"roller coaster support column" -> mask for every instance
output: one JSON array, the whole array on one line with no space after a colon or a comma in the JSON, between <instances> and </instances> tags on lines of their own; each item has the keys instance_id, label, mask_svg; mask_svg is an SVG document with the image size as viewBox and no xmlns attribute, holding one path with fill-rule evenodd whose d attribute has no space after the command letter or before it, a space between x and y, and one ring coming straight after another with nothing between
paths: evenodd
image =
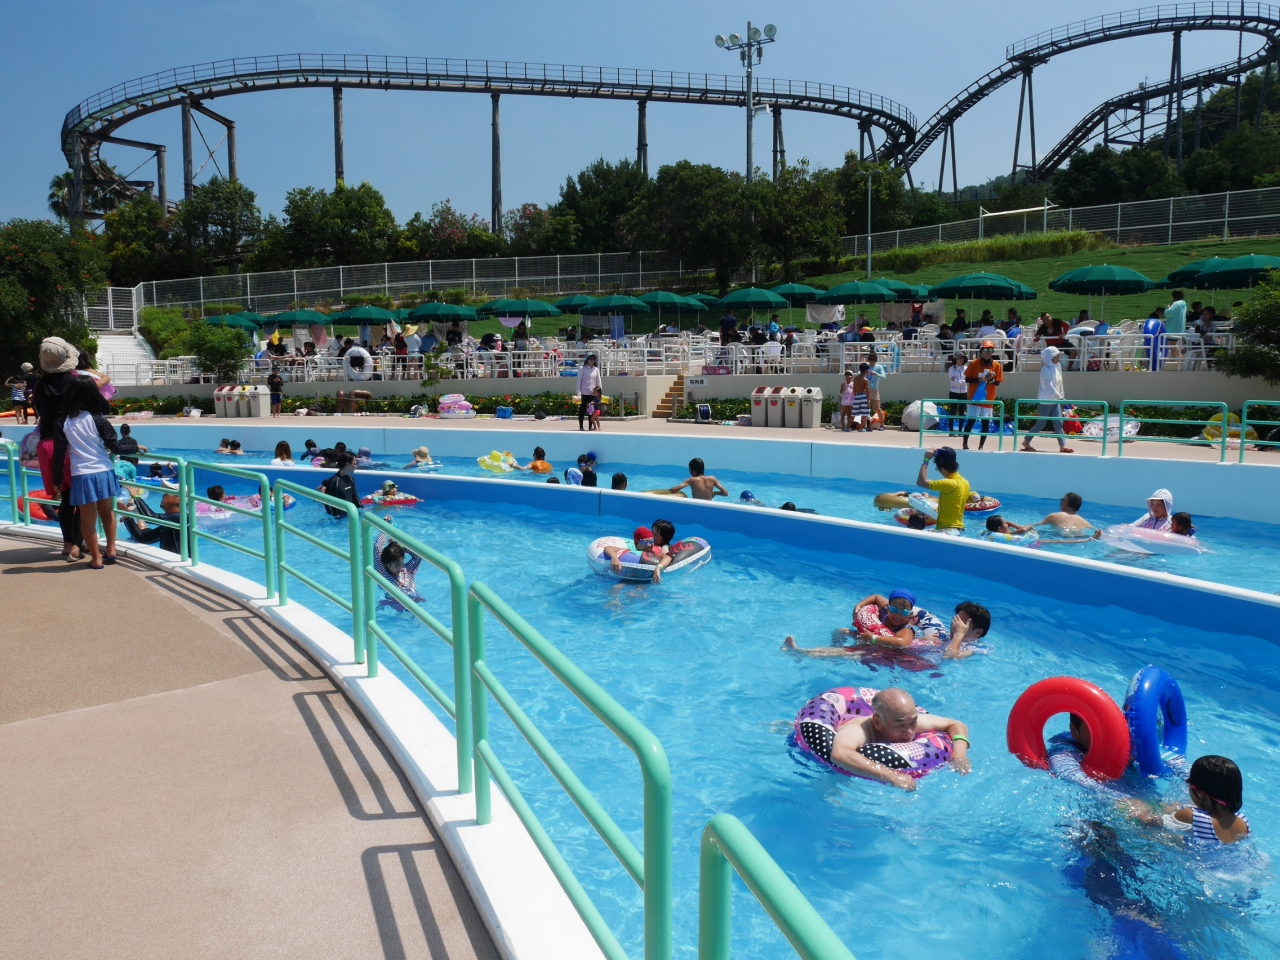
<instances>
[{"instance_id":1,"label":"roller coaster support column","mask_svg":"<svg viewBox=\"0 0 1280 960\"><path fill-rule=\"evenodd\" d=\"M638 106L637 151L637 163L642 173L647 177L648 173L647 111L647 100L639 100Z\"/></svg>"},{"instance_id":2,"label":"roller coaster support column","mask_svg":"<svg viewBox=\"0 0 1280 960\"><path fill-rule=\"evenodd\" d=\"M238 178L237 169L237 155L235 122L214 112L199 102L192 100L191 108L212 119L223 126L226 132L228 163L227 178L235 182Z\"/></svg>"},{"instance_id":3,"label":"roller coaster support column","mask_svg":"<svg viewBox=\"0 0 1280 960\"><path fill-rule=\"evenodd\" d=\"M97 135L86 135L92 139L101 142L117 144L146 150L154 153L157 165L157 177L156 184L158 189L159 201L163 210L168 213L167 202L166 145L116 137Z\"/></svg>"},{"instance_id":4,"label":"roller coaster support column","mask_svg":"<svg viewBox=\"0 0 1280 960\"><path fill-rule=\"evenodd\" d=\"M183 100L181 108L182 140L183 152L184 200L191 200L194 186L194 173L192 139L192 128L191 105L189 100Z\"/></svg>"},{"instance_id":5,"label":"roller coaster support column","mask_svg":"<svg viewBox=\"0 0 1280 960\"><path fill-rule=\"evenodd\" d=\"M1037 179L1037 162L1035 142L1034 105L1032 75L1034 64L1028 61L1023 67L1013 161L1011 172L1010 185L1016 182L1021 143L1024 110L1028 120L1028 128L1031 153L1031 164L1029 168L1029 179Z\"/></svg>"},{"instance_id":6,"label":"roller coaster support column","mask_svg":"<svg viewBox=\"0 0 1280 960\"><path fill-rule=\"evenodd\" d=\"M1261 89L1254 122L1255 129L1260 129L1268 91L1272 67L1276 59L1274 48L1269 47L1267 59L1265 63Z\"/></svg>"},{"instance_id":7,"label":"roller coaster support column","mask_svg":"<svg viewBox=\"0 0 1280 960\"><path fill-rule=\"evenodd\" d=\"M344 155L343 88L335 84L333 91L334 121L335 175L335 185L345 184Z\"/></svg>"},{"instance_id":8,"label":"roller coaster support column","mask_svg":"<svg viewBox=\"0 0 1280 960\"><path fill-rule=\"evenodd\" d=\"M502 227L502 188L499 103L500 95L496 92L491 94L492 110L492 169L491 192L491 228L494 235L499 235Z\"/></svg>"},{"instance_id":9,"label":"roller coaster support column","mask_svg":"<svg viewBox=\"0 0 1280 960\"><path fill-rule=\"evenodd\" d=\"M69 218L73 226L83 224L84 217L83 164L83 157L80 138L76 135L73 139L72 183L68 200Z\"/></svg>"},{"instance_id":10,"label":"roller coaster support column","mask_svg":"<svg viewBox=\"0 0 1280 960\"><path fill-rule=\"evenodd\" d=\"M773 116L773 178L776 184L782 169L786 164L782 117L782 108L776 104L772 106Z\"/></svg>"},{"instance_id":11,"label":"roller coaster support column","mask_svg":"<svg viewBox=\"0 0 1280 960\"><path fill-rule=\"evenodd\" d=\"M1167 101L1163 154L1166 160L1170 158L1169 138L1175 131L1178 138L1176 150L1177 169L1181 175L1182 169L1182 147L1181 143L1182 125L1181 81L1182 72L1181 57L1181 31L1174 31L1169 85L1171 92ZM1174 114L1175 104L1177 112L1176 123Z\"/></svg>"}]
</instances>

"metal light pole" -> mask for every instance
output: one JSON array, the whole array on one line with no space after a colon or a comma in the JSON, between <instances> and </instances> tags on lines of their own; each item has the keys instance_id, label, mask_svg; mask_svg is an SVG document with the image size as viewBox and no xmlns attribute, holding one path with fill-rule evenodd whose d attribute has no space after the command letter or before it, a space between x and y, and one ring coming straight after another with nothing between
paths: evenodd
<instances>
[{"instance_id":1,"label":"metal light pole","mask_svg":"<svg viewBox=\"0 0 1280 960\"><path fill-rule=\"evenodd\" d=\"M869 167L867 170L867 203L868 207L867 214L867 257L866 264L867 280L870 281L872 274L872 252L871 248L872 222L872 171Z\"/></svg>"},{"instance_id":2,"label":"metal light pole","mask_svg":"<svg viewBox=\"0 0 1280 960\"><path fill-rule=\"evenodd\" d=\"M775 42L777 30L773 24L767 24L762 31L754 27L748 21L745 39L736 33L726 36L718 34L715 38L716 45L722 49L739 51L740 59L746 70L746 182L751 183L754 175L753 150L754 97L753 80L753 66L762 60L764 44Z\"/></svg>"}]
</instances>

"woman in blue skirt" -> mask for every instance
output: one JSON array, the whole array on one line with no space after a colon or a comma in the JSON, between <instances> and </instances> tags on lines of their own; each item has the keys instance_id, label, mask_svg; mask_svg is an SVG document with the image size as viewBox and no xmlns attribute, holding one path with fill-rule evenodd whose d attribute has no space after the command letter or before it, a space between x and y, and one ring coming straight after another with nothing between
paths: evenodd
<instances>
[{"instance_id":1,"label":"woman in blue skirt","mask_svg":"<svg viewBox=\"0 0 1280 960\"><path fill-rule=\"evenodd\" d=\"M54 438L53 478L59 490L70 490L70 503L80 509L81 528L89 555L91 569L100 570L107 564L116 564L116 520L112 505L122 492L109 455L117 449L117 433L104 416L97 412L101 407L97 385L90 378L77 376L70 386ZM95 527L100 518L107 538L105 552L100 549ZM64 461L69 453L71 478L63 477Z\"/></svg>"}]
</instances>

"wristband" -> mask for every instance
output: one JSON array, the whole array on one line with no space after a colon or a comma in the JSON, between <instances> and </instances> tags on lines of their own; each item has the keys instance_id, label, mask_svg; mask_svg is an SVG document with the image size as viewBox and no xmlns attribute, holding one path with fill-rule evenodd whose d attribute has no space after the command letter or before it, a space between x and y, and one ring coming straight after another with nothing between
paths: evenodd
<instances>
[{"instance_id":1,"label":"wristband","mask_svg":"<svg viewBox=\"0 0 1280 960\"><path fill-rule=\"evenodd\" d=\"M967 746L971 747L971 744L968 738L960 735L950 737L954 743L956 741L961 741L965 742Z\"/></svg>"}]
</instances>

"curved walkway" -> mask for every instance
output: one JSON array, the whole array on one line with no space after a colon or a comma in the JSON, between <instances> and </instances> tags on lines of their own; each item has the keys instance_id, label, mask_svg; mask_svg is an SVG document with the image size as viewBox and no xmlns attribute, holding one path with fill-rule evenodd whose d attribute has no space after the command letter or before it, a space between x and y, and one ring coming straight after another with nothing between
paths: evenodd
<instances>
[{"instance_id":1,"label":"curved walkway","mask_svg":"<svg viewBox=\"0 0 1280 960\"><path fill-rule=\"evenodd\" d=\"M383 745L319 668L257 615L184 579L124 560L98 574L62 562L46 544L0 536L0 651L8 668L0 677L0 825L0 920L6 956L30 958L248 958L293 956L496 960L497 952L452 862Z\"/></svg>"}]
</instances>

